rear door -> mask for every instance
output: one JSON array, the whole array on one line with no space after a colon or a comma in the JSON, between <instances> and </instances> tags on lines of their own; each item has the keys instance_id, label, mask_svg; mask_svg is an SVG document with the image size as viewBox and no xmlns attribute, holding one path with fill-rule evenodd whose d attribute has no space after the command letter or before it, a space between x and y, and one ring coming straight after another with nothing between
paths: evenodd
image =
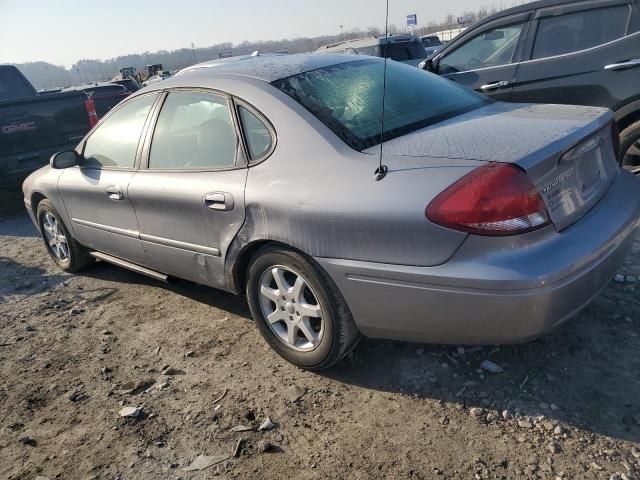
<instances>
[{"instance_id":1,"label":"rear door","mask_svg":"<svg viewBox=\"0 0 640 480\"><path fill-rule=\"evenodd\" d=\"M484 93L498 100L508 101L511 97L511 91L529 22L532 13L528 12L499 19L487 24L459 40L450 47L446 48L436 59L435 68L437 73L451 80Z\"/></svg>"},{"instance_id":2,"label":"rear door","mask_svg":"<svg viewBox=\"0 0 640 480\"><path fill-rule=\"evenodd\" d=\"M177 90L168 92L158 113L153 132L149 134L145 147L147 166L135 175L129 189L140 227L140 235L147 257L147 264L157 270L174 276L217 287L225 286L224 263L228 246L242 225L245 217L244 192L247 175L247 166L236 126L236 117L231 99L226 95L208 90Z\"/></svg>"},{"instance_id":3,"label":"rear door","mask_svg":"<svg viewBox=\"0 0 640 480\"><path fill-rule=\"evenodd\" d=\"M137 219L129 196L129 185L135 171L136 161L139 156L140 139L152 107L157 98L157 94L147 94L131 100L115 110L93 131L81 147L82 160L79 166L65 169L59 179L58 188L71 221L76 238L82 244L90 248L138 263L144 263L145 256L139 236Z\"/></svg>"},{"instance_id":4,"label":"rear door","mask_svg":"<svg viewBox=\"0 0 640 480\"><path fill-rule=\"evenodd\" d=\"M594 0L543 9L536 12L524 49L523 57L527 60L520 63L513 89L512 100L519 102L554 103L600 106L616 110L635 97L640 99L640 14L637 3L633 0Z\"/></svg>"}]
</instances>

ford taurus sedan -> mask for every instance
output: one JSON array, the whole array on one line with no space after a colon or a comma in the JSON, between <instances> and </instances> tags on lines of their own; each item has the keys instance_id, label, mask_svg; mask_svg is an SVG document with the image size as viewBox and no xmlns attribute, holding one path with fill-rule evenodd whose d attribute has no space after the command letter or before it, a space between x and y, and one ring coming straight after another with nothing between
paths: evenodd
<instances>
[{"instance_id":1,"label":"ford taurus sedan","mask_svg":"<svg viewBox=\"0 0 640 480\"><path fill-rule=\"evenodd\" d=\"M544 334L577 313L610 281L629 249L640 224L640 182L616 163L617 138L612 112L599 108L498 103L430 73L388 61L384 107L384 59L329 54L258 57L196 69L136 92L110 112L73 151L53 155L51 165L32 174L23 185L27 210L42 234L47 251L63 270L75 273L99 258L159 279L180 278L246 296L258 328L271 347L288 360L309 370L330 367L351 350L360 336L425 342L473 344L519 342Z\"/></svg>"}]
</instances>

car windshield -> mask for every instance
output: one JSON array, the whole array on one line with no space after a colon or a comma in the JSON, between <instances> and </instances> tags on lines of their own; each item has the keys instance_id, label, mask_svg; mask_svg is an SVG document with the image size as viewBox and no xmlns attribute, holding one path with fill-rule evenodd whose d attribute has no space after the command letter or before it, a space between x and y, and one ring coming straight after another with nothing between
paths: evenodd
<instances>
[{"instance_id":1,"label":"car windshield","mask_svg":"<svg viewBox=\"0 0 640 480\"><path fill-rule=\"evenodd\" d=\"M360 151L381 143L381 137L386 141L478 108L490 102L487 98L447 80L419 69L396 62L387 62L386 94L384 101L384 132L382 136L382 104L385 68L384 60L368 59L334 65L306 72L275 81L273 85L297 101L353 148Z\"/></svg>"}]
</instances>

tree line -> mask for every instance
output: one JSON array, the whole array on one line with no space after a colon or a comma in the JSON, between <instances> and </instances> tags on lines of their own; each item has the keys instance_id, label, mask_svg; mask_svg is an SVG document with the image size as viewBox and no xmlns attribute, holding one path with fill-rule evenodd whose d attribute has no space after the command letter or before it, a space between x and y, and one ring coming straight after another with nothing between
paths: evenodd
<instances>
[{"instance_id":1,"label":"tree line","mask_svg":"<svg viewBox=\"0 0 640 480\"><path fill-rule=\"evenodd\" d=\"M140 72L146 72L146 65L161 63L165 70L179 70L195 63L219 58L220 54L244 55L259 51L263 53L281 52L286 53L301 53L315 51L321 46L340 41L372 35L377 36L384 35L384 31L377 27L371 26L364 29L356 28L334 35L326 35L310 38L299 38L263 41L246 41L235 45L229 42L221 43L209 47L185 48L170 51L164 50L125 55L106 60L88 59L79 60L69 69L42 61L26 63L16 65L37 89L61 87L84 83L109 80L118 74L121 67L133 66ZM504 2L490 7L483 7L476 11L463 12L462 16L466 17L471 25L509 6L524 3L531 0L515 0L508 5ZM458 27L457 18L450 14L441 22L429 22L413 29L413 34L422 35ZM391 24L387 27L389 34L409 33L408 27Z\"/></svg>"}]
</instances>

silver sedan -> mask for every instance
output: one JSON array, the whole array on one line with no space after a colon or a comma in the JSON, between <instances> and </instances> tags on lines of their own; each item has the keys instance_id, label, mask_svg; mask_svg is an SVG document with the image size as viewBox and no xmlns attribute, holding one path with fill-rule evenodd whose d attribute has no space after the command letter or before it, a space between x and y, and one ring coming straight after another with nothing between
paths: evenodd
<instances>
[{"instance_id":1,"label":"silver sedan","mask_svg":"<svg viewBox=\"0 0 640 480\"><path fill-rule=\"evenodd\" d=\"M614 119L610 110L583 107L497 103L427 72L390 61L385 69L383 59L349 55L293 55L244 58L240 61L204 64L137 92L111 111L72 151L55 154L50 165L34 173L24 183L25 204L55 262L65 271L77 272L98 258L159 279L180 278L246 296L257 325L267 342L286 359L310 370L330 367L353 348L360 335L422 342L475 344L525 341L549 331L581 310L610 280L628 252L640 223L640 182L617 165Z\"/></svg>"}]
</instances>

